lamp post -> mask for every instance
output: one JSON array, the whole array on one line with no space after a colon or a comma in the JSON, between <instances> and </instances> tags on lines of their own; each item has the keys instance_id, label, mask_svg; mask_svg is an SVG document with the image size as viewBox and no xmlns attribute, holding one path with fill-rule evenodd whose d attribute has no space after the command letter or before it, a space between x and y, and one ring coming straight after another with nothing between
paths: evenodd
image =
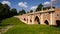
<instances>
[{"instance_id":1,"label":"lamp post","mask_svg":"<svg viewBox=\"0 0 60 34\"><path fill-rule=\"evenodd\" d=\"M42 8L42 13L43 11L43 6Z\"/></svg>"},{"instance_id":2,"label":"lamp post","mask_svg":"<svg viewBox=\"0 0 60 34\"><path fill-rule=\"evenodd\" d=\"M51 1L51 11L52 9L52 0Z\"/></svg>"}]
</instances>

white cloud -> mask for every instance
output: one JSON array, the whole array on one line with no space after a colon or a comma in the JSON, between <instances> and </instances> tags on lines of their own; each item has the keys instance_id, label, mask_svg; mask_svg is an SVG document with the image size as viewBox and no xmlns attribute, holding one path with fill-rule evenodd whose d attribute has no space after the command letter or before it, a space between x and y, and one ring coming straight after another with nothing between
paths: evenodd
<instances>
[{"instance_id":1,"label":"white cloud","mask_svg":"<svg viewBox=\"0 0 60 34\"><path fill-rule=\"evenodd\" d=\"M51 2L44 2L43 5L48 6L52 5L51 4Z\"/></svg>"},{"instance_id":2,"label":"white cloud","mask_svg":"<svg viewBox=\"0 0 60 34\"><path fill-rule=\"evenodd\" d=\"M56 0L52 0L50 1L54 1Z\"/></svg>"},{"instance_id":3,"label":"white cloud","mask_svg":"<svg viewBox=\"0 0 60 34\"><path fill-rule=\"evenodd\" d=\"M50 6L51 5L51 1L52 1L52 4L56 4L60 2L60 0L52 0L49 2L48 1L43 3L44 6Z\"/></svg>"},{"instance_id":4,"label":"white cloud","mask_svg":"<svg viewBox=\"0 0 60 34\"><path fill-rule=\"evenodd\" d=\"M60 0L51 0L53 2L58 1Z\"/></svg>"},{"instance_id":5,"label":"white cloud","mask_svg":"<svg viewBox=\"0 0 60 34\"><path fill-rule=\"evenodd\" d=\"M0 3L5 4L6 4L10 6L11 3L8 1L3 1Z\"/></svg>"},{"instance_id":6,"label":"white cloud","mask_svg":"<svg viewBox=\"0 0 60 34\"><path fill-rule=\"evenodd\" d=\"M51 0L53 4L54 3L55 3L59 0Z\"/></svg>"},{"instance_id":7,"label":"white cloud","mask_svg":"<svg viewBox=\"0 0 60 34\"><path fill-rule=\"evenodd\" d=\"M54 3L55 5L55 3L59 3L60 1L60 0L51 0L53 4Z\"/></svg>"},{"instance_id":8,"label":"white cloud","mask_svg":"<svg viewBox=\"0 0 60 34\"><path fill-rule=\"evenodd\" d=\"M27 7L27 2L19 2L18 5L19 6L27 8L28 6Z\"/></svg>"},{"instance_id":9,"label":"white cloud","mask_svg":"<svg viewBox=\"0 0 60 34\"><path fill-rule=\"evenodd\" d=\"M30 10L36 10L37 6L32 6Z\"/></svg>"}]
</instances>

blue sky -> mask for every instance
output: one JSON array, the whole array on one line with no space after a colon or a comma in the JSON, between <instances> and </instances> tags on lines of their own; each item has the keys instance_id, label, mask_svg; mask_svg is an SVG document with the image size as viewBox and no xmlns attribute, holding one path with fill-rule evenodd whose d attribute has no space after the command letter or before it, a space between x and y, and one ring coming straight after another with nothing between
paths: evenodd
<instances>
[{"instance_id":1,"label":"blue sky","mask_svg":"<svg viewBox=\"0 0 60 34\"><path fill-rule=\"evenodd\" d=\"M51 0L0 0L0 2L4 4L4 3L7 3L11 8L16 8L19 11L19 10L25 9L26 11L28 11L32 9L32 10L35 10L37 8L37 5L39 5L40 4L43 3L44 5L46 4L46 5L50 5L50 2ZM52 0L53 1L58 4L55 4L54 6L58 5L57 6L60 6L60 1L59 2L57 0ZM5 1L5 2L2 2ZM7 2L6 2L7 1ZM58 2L58 3L57 2Z\"/></svg>"}]
</instances>

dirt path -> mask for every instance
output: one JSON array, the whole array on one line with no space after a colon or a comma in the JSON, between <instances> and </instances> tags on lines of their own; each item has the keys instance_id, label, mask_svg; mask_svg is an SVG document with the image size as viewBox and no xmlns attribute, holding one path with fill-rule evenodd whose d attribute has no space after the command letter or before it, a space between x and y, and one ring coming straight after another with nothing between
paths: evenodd
<instances>
[{"instance_id":1,"label":"dirt path","mask_svg":"<svg viewBox=\"0 0 60 34\"><path fill-rule=\"evenodd\" d=\"M0 34L4 33L8 31L8 29L12 28L12 26L7 26L5 27L0 29Z\"/></svg>"}]
</instances>

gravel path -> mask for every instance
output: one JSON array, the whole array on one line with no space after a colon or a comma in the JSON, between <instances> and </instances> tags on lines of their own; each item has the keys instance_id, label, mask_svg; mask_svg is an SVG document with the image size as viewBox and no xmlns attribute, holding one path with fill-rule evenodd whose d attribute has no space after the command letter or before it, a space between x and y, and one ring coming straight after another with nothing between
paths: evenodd
<instances>
[{"instance_id":1,"label":"gravel path","mask_svg":"<svg viewBox=\"0 0 60 34\"><path fill-rule=\"evenodd\" d=\"M7 26L5 27L0 29L0 34L4 33L8 31L8 29L12 28L12 26Z\"/></svg>"}]
</instances>

